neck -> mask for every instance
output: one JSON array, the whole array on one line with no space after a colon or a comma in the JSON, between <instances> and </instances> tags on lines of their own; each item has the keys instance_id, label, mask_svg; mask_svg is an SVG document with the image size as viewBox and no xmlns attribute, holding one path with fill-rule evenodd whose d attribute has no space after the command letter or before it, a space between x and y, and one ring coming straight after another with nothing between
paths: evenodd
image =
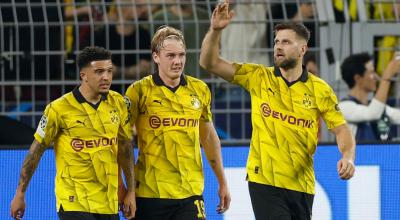
<instances>
[{"instance_id":1,"label":"neck","mask_svg":"<svg viewBox=\"0 0 400 220\"><path fill-rule=\"evenodd\" d=\"M82 84L79 88L79 90L82 95L86 100L86 101L90 103L95 104L99 102L101 98L101 94L93 92L89 87Z\"/></svg>"},{"instance_id":2,"label":"neck","mask_svg":"<svg viewBox=\"0 0 400 220\"><path fill-rule=\"evenodd\" d=\"M280 70L283 77L289 82L295 81L295 80L299 79L303 71L302 65L300 64L301 65L297 65L293 68L289 69L284 69L280 67Z\"/></svg>"},{"instance_id":3,"label":"neck","mask_svg":"<svg viewBox=\"0 0 400 220\"><path fill-rule=\"evenodd\" d=\"M163 74L158 73L160 74L159 75L164 84L169 87L173 88L177 87L180 83L180 77L176 78L177 79L170 78Z\"/></svg>"},{"instance_id":4,"label":"neck","mask_svg":"<svg viewBox=\"0 0 400 220\"><path fill-rule=\"evenodd\" d=\"M368 103L368 95L369 93L361 89L360 89L356 86L354 87L349 91L349 95L355 98L361 102L363 104L367 105Z\"/></svg>"}]
</instances>

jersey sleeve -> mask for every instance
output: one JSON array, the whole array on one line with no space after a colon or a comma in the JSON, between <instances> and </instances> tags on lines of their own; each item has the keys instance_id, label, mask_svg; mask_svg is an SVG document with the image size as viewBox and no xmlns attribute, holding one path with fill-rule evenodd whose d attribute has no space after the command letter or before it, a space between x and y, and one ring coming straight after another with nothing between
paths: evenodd
<instances>
[{"instance_id":1,"label":"jersey sleeve","mask_svg":"<svg viewBox=\"0 0 400 220\"><path fill-rule=\"evenodd\" d=\"M346 122L342 113L338 105L338 101L336 96L333 90L328 86L327 85L328 89L327 90L322 93L324 93L322 99L321 97L320 105L320 109L322 117L326 124L329 130L330 129L331 129L339 126L346 123Z\"/></svg>"},{"instance_id":2,"label":"jersey sleeve","mask_svg":"<svg viewBox=\"0 0 400 220\"><path fill-rule=\"evenodd\" d=\"M203 110L201 116L201 120L203 120L207 122L211 122L212 120L211 103L211 93L206 84L205 87L205 92L204 99Z\"/></svg>"},{"instance_id":3,"label":"jersey sleeve","mask_svg":"<svg viewBox=\"0 0 400 220\"><path fill-rule=\"evenodd\" d=\"M57 113L53 107L51 103L47 105L45 110L37 127L36 131L34 135L35 139L41 144L46 145L44 146L49 146L57 135L59 131L60 124L61 124L59 120L60 120Z\"/></svg>"},{"instance_id":4,"label":"jersey sleeve","mask_svg":"<svg viewBox=\"0 0 400 220\"><path fill-rule=\"evenodd\" d=\"M133 126L135 123L139 114L139 85L137 84L133 84L129 86L125 94L125 96L127 100L130 104L129 109L129 121L131 126Z\"/></svg>"},{"instance_id":5,"label":"jersey sleeve","mask_svg":"<svg viewBox=\"0 0 400 220\"><path fill-rule=\"evenodd\" d=\"M121 117L119 130L118 133L118 137L127 140L131 140L132 138L132 127L130 123L130 108L131 106L129 98L125 97L123 97L123 102L120 106Z\"/></svg>"},{"instance_id":6,"label":"jersey sleeve","mask_svg":"<svg viewBox=\"0 0 400 220\"><path fill-rule=\"evenodd\" d=\"M250 90L255 84L256 86L260 79L257 79L258 74L257 73L262 70L262 66L258 64L245 63L245 64L234 63L236 70L233 81L230 82L238 85L241 86L247 90Z\"/></svg>"}]
</instances>

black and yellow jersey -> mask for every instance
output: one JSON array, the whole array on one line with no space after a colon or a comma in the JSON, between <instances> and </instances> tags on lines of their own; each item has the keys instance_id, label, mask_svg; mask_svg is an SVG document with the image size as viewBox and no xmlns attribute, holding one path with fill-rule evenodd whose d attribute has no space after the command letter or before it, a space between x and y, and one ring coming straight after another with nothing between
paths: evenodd
<instances>
[{"instance_id":1,"label":"black and yellow jersey","mask_svg":"<svg viewBox=\"0 0 400 220\"><path fill-rule=\"evenodd\" d=\"M127 90L126 95L131 100L131 123L136 125L139 151L138 161L135 166L136 192L137 197L180 199L202 194L204 186L204 181L201 152L199 138L199 121L212 121L210 106L210 91L205 83L193 77L182 75L176 92L164 85L159 75L156 73L132 84Z\"/></svg>"},{"instance_id":2,"label":"black and yellow jersey","mask_svg":"<svg viewBox=\"0 0 400 220\"><path fill-rule=\"evenodd\" d=\"M57 210L62 206L65 211L80 211L93 213L110 214L118 213L118 166L117 161L118 141L131 139L132 133L128 115L127 101L119 93L112 91L105 95L97 105L89 104L76 87L73 91L64 95L47 106L34 136L39 143L47 146L54 143L54 148L56 164L55 190L57 203Z\"/></svg>"},{"instance_id":3,"label":"black and yellow jersey","mask_svg":"<svg viewBox=\"0 0 400 220\"><path fill-rule=\"evenodd\" d=\"M232 82L243 87L249 92L251 97L252 123L252 137L247 166L248 180L254 182L307 193L314 194L315 177L313 167L313 157L318 141L317 137L319 120L321 115L329 129L334 128L345 123L344 118L338 107L338 101L333 91L325 81L304 70L301 76L297 81L289 83L282 76L279 68L253 64L236 64L236 73Z\"/></svg>"}]
</instances>

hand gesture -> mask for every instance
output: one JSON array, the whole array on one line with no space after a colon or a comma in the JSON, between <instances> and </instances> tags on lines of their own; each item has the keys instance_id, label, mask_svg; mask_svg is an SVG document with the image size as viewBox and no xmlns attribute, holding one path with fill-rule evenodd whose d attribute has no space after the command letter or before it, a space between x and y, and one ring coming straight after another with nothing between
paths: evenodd
<instances>
[{"instance_id":1,"label":"hand gesture","mask_svg":"<svg viewBox=\"0 0 400 220\"><path fill-rule=\"evenodd\" d=\"M123 214L126 219L131 219L135 217L136 207L136 203L135 192L133 191L128 191L126 194L124 201L122 211L123 209Z\"/></svg>"},{"instance_id":2,"label":"hand gesture","mask_svg":"<svg viewBox=\"0 0 400 220\"><path fill-rule=\"evenodd\" d=\"M219 188L218 192L220 201L220 203L217 207L217 213L220 214L224 213L225 211L229 209L230 204L231 200L231 197L228 189L226 185L221 185Z\"/></svg>"},{"instance_id":3,"label":"hand gesture","mask_svg":"<svg viewBox=\"0 0 400 220\"><path fill-rule=\"evenodd\" d=\"M390 79L392 77L399 74L400 72L400 60L395 53L395 57L389 62L384 71L383 75L385 75L382 77L386 77ZM389 76L386 76L387 75Z\"/></svg>"},{"instance_id":4,"label":"hand gesture","mask_svg":"<svg viewBox=\"0 0 400 220\"><path fill-rule=\"evenodd\" d=\"M214 9L211 20L211 28L214 30L221 30L225 28L230 22L233 16L234 16L234 12L232 11L233 10L229 11L229 0L224 0L224 2L217 5L218 6Z\"/></svg>"},{"instance_id":5,"label":"hand gesture","mask_svg":"<svg viewBox=\"0 0 400 220\"><path fill-rule=\"evenodd\" d=\"M337 170L339 175L341 179L346 180L347 180L353 177L355 172L355 168L354 163L353 161L345 158L342 158L342 159L338 161L337 166Z\"/></svg>"},{"instance_id":6,"label":"hand gesture","mask_svg":"<svg viewBox=\"0 0 400 220\"><path fill-rule=\"evenodd\" d=\"M12 218L16 220L18 220L22 219L23 216L25 211L25 196L17 193L14 197L11 203L11 209L10 213Z\"/></svg>"}]
</instances>

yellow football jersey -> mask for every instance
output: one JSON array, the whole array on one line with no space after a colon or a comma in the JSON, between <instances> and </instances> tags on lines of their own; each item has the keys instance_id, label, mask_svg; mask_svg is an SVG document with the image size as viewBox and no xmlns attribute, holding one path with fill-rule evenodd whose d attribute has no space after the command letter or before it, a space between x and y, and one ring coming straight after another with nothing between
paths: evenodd
<instances>
[{"instance_id":1,"label":"yellow football jersey","mask_svg":"<svg viewBox=\"0 0 400 220\"><path fill-rule=\"evenodd\" d=\"M180 199L202 194L204 186L204 181L201 152L199 138L199 121L213 121L210 109L210 91L205 83L192 77L182 75L179 87L175 92L165 86L158 74L152 74L131 85L127 90L126 95L131 100L131 123L136 125L139 151L138 161L135 166L136 192L137 197Z\"/></svg>"},{"instance_id":2,"label":"yellow football jersey","mask_svg":"<svg viewBox=\"0 0 400 220\"><path fill-rule=\"evenodd\" d=\"M47 106L34 136L39 143L47 146L54 142L54 148L56 164L55 190L57 203L57 210L62 206L65 211L80 211L93 213L110 214L118 213L118 166L117 162L118 140L131 140L132 130L129 121L127 103L123 96L113 91L103 96L98 105L88 104L77 87L73 91L64 95Z\"/></svg>"},{"instance_id":3,"label":"yellow football jersey","mask_svg":"<svg viewBox=\"0 0 400 220\"><path fill-rule=\"evenodd\" d=\"M332 89L321 79L304 70L299 80L289 83L282 76L279 68L270 67L254 64L236 64L236 73L232 82L243 87L249 92L251 97L252 127L252 137L247 167L248 180L254 182L307 193L314 194L315 179L313 165L313 155L316 149L319 119L321 115L329 129L334 128L345 123L344 118L338 108L338 101Z\"/></svg>"}]
</instances>

